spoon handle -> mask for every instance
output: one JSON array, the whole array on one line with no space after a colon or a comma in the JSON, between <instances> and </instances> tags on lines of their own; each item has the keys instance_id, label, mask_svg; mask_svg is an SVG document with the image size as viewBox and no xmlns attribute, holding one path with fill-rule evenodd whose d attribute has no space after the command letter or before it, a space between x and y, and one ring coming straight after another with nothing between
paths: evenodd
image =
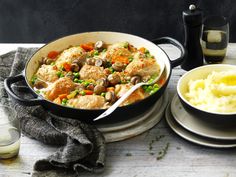
<instances>
[{"instance_id":1,"label":"spoon handle","mask_svg":"<svg viewBox=\"0 0 236 177\"><path fill-rule=\"evenodd\" d=\"M96 121L105 117L109 115L124 101L137 89L143 85L146 85L146 83L139 83L135 85L129 90L120 98L110 107L104 112L96 118L93 120Z\"/></svg>"}]
</instances>

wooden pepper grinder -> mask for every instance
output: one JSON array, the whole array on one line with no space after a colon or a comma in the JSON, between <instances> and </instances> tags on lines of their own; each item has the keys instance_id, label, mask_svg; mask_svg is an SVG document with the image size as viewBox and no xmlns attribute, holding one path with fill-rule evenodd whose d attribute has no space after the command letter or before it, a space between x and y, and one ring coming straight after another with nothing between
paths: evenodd
<instances>
[{"instance_id":1,"label":"wooden pepper grinder","mask_svg":"<svg viewBox=\"0 0 236 177\"><path fill-rule=\"evenodd\" d=\"M185 59L181 65L181 68L187 71L199 66L203 65L203 55L201 46L200 42L200 38L202 27L202 11L198 9L197 9L195 5L190 5L188 10L184 11L183 12L183 19L185 35L185 39L184 44L188 53L188 55Z\"/></svg>"}]
</instances>

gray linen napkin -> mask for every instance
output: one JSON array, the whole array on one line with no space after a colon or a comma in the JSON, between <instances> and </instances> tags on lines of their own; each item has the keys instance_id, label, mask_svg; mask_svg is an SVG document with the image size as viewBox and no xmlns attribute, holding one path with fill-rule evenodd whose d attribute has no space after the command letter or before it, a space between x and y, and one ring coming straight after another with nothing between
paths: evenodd
<instances>
[{"instance_id":1,"label":"gray linen napkin","mask_svg":"<svg viewBox=\"0 0 236 177\"><path fill-rule=\"evenodd\" d=\"M17 111L20 121L23 134L47 144L57 145L61 145L61 148L56 152L45 159L38 160L33 167L37 171L43 171L61 168L73 170L78 174L81 168L91 172L100 172L104 170L105 152L105 141L103 135L94 126L88 125L77 120L56 116L46 111L40 106L25 107L17 103L8 96L4 88L3 82L6 77L17 75L24 69L25 63L28 59L36 50L36 48L19 48L16 50L0 56L0 104L11 106ZM32 95L30 95L27 88L23 82L14 85L13 88L14 92L24 98L32 98Z\"/></svg>"}]
</instances>

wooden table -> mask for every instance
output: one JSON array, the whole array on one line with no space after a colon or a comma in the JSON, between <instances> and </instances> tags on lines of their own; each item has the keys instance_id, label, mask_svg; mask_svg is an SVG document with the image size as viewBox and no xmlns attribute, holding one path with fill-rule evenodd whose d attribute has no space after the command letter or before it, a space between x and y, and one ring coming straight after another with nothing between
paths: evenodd
<instances>
[{"instance_id":1,"label":"wooden table","mask_svg":"<svg viewBox=\"0 0 236 177\"><path fill-rule=\"evenodd\" d=\"M168 126L163 117L161 122L149 131L138 136L121 142L111 143L107 145L107 154L105 171L99 175L92 174L85 172L81 174L81 176L96 177L108 176L117 177L143 177L147 176L174 177L236 177L236 149L214 149L196 145L185 140L175 134ZM0 161L0 177L24 177L31 176L33 165L36 160L46 157L55 151L57 147L48 146L22 135L22 142L19 156L15 160L9 161ZM178 67L173 69L173 72L168 87L168 91L171 99L176 92L176 84L179 78L184 72L183 70ZM23 47L37 47L43 44L0 44L0 55L20 46ZM230 44L228 48L227 55L224 63L229 63L236 64L236 44ZM171 58L176 58L179 54L178 50L172 46L166 45L163 47ZM161 159L157 160L157 154L169 143L169 147L165 156ZM62 172L55 172L55 176L73 176ZM150 143L161 135L162 138L152 144L152 150L150 150Z\"/></svg>"}]
</instances>

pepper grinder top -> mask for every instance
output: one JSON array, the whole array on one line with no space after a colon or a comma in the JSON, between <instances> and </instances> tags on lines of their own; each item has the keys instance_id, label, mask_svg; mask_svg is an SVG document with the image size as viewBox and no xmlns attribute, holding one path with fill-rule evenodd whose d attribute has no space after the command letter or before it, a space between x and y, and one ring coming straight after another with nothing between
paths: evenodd
<instances>
[{"instance_id":1,"label":"pepper grinder top","mask_svg":"<svg viewBox=\"0 0 236 177\"><path fill-rule=\"evenodd\" d=\"M197 6L193 5L190 5L188 10L184 11L183 12L183 21L184 25L185 37L184 44L188 53L188 57L184 60L181 66L183 69L188 70L192 69L199 66L203 65L203 58L202 49L200 44L200 40L202 24L202 17L203 15L201 10L195 7Z\"/></svg>"},{"instance_id":2,"label":"pepper grinder top","mask_svg":"<svg viewBox=\"0 0 236 177\"><path fill-rule=\"evenodd\" d=\"M188 25L192 27L202 25L202 11L195 6L196 5L191 4L189 7L189 9L185 11L183 11L183 19L184 25Z\"/></svg>"}]
</instances>

